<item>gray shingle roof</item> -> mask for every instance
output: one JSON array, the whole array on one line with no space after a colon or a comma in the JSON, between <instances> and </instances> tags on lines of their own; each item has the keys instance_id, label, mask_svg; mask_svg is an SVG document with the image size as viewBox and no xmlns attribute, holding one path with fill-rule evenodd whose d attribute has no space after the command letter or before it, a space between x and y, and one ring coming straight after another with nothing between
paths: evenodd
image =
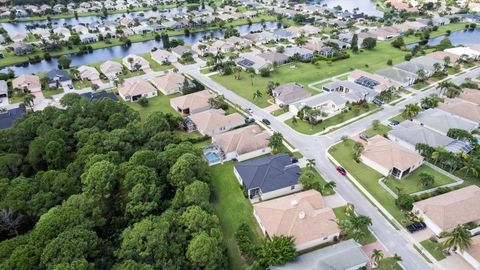
<instances>
[{"instance_id":1,"label":"gray shingle roof","mask_svg":"<svg viewBox=\"0 0 480 270\"><path fill-rule=\"evenodd\" d=\"M406 84L410 82L411 80L415 80L419 77L416 74L406 71L402 69L394 68L386 68L376 72L377 74L382 76L388 79L390 79L402 84Z\"/></svg>"},{"instance_id":2,"label":"gray shingle roof","mask_svg":"<svg viewBox=\"0 0 480 270\"><path fill-rule=\"evenodd\" d=\"M430 129L410 121L405 121L400 124L393 130L389 132L389 137L393 136L410 144L414 146L419 143L426 144L431 146L435 148L440 146L444 147L454 141L454 139Z\"/></svg>"},{"instance_id":3,"label":"gray shingle roof","mask_svg":"<svg viewBox=\"0 0 480 270\"><path fill-rule=\"evenodd\" d=\"M441 133L446 134L450 128L462 129L470 132L478 127L478 123L475 123L471 121L444 111L434 108L436 109L430 109L420 113L414 120L417 122L422 124Z\"/></svg>"},{"instance_id":4,"label":"gray shingle roof","mask_svg":"<svg viewBox=\"0 0 480 270\"><path fill-rule=\"evenodd\" d=\"M369 259L363 251L358 243L353 240L347 240L334 245L310 252L300 256L294 261L282 266L271 266L270 270L338 270L353 269L353 267L364 265L368 263Z\"/></svg>"},{"instance_id":5,"label":"gray shingle roof","mask_svg":"<svg viewBox=\"0 0 480 270\"><path fill-rule=\"evenodd\" d=\"M23 117L26 113L26 111L25 107L19 107L17 108L11 109L9 110L5 113L0 113L0 130L8 128L12 126L15 121Z\"/></svg>"},{"instance_id":6,"label":"gray shingle roof","mask_svg":"<svg viewBox=\"0 0 480 270\"><path fill-rule=\"evenodd\" d=\"M236 170L243 180L244 189L247 190L258 187L264 193L295 185L298 183L298 178L300 174L300 169L298 165L291 163L291 157L287 154L283 153L272 156L246 161L235 165Z\"/></svg>"}]
</instances>

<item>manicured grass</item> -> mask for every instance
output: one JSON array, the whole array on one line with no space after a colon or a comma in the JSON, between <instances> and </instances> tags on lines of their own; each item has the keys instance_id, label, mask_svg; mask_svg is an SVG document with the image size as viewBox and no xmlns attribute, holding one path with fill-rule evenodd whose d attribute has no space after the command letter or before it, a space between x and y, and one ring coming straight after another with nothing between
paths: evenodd
<instances>
[{"instance_id":1,"label":"manicured grass","mask_svg":"<svg viewBox=\"0 0 480 270\"><path fill-rule=\"evenodd\" d=\"M213 207L216 214L219 218L224 240L227 250L230 265L230 269L238 270L247 268L245 262L242 260L241 255L235 240L234 235L240 224L245 223L249 225L252 232L257 232L257 226L253 216L253 208L251 203L244 197L243 192L238 181L233 174L233 163L230 162L217 165L211 168L212 176L211 184L213 196ZM252 235L252 239L259 239L259 235Z\"/></svg>"},{"instance_id":2,"label":"manicured grass","mask_svg":"<svg viewBox=\"0 0 480 270\"><path fill-rule=\"evenodd\" d=\"M305 88L309 84L341 74L351 71L356 68L368 71L375 71L387 66L386 61L391 58L394 62L399 62L404 61L404 56L406 53L394 48L389 42L379 41L376 48L372 50L365 50L357 54L351 54L350 58L333 62L330 65L323 61L315 65L308 63L295 63L284 65L278 68L268 77L263 77L256 75L253 79L253 85L249 74L242 72L240 80L236 80L233 75L224 76L220 75L215 75L210 77L239 95L251 101L261 107L265 107L269 105L265 92L269 81L273 81L282 84L293 82L301 83ZM253 101L253 94L256 90L260 90L264 97Z\"/></svg>"},{"instance_id":3,"label":"manicured grass","mask_svg":"<svg viewBox=\"0 0 480 270\"><path fill-rule=\"evenodd\" d=\"M149 102L147 107L143 107L137 102L126 102L127 105L135 110L139 111L140 115L142 119L146 119L147 116L153 112L160 111L160 112L171 113L176 114L175 110L170 106L170 99L179 96L178 94L177 94L166 96L161 93L158 93L158 96L153 98L148 99Z\"/></svg>"},{"instance_id":4,"label":"manicured grass","mask_svg":"<svg viewBox=\"0 0 480 270\"><path fill-rule=\"evenodd\" d=\"M391 129L389 126L384 126L386 125L379 124L377 128L375 130L373 127L369 129L368 129L361 133L368 135L367 136L370 138L376 135L380 135L383 136L387 134Z\"/></svg>"},{"instance_id":5,"label":"manicured grass","mask_svg":"<svg viewBox=\"0 0 480 270\"><path fill-rule=\"evenodd\" d=\"M362 105L358 106L357 105L352 109L346 112L343 112L332 117L326 119L316 125L312 125L305 121L298 119L296 124L294 124L292 119L285 120L285 123L291 127L299 132L310 135L318 133L324 131L327 127L338 125L351 119L359 116L370 111L380 108L374 104L368 103L368 107L363 107Z\"/></svg>"},{"instance_id":6,"label":"manicured grass","mask_svg":"<svg viewBox=\"0 0 480 270\"><path fill-rule=\"evenodd\" d=\"M383 258L379 263L378 267L374 269L379 270L405 270L397 263L394 264L394 262L392 258Z\"/></svg>"},{"instance_id":7,"label":"manicured grass","mask_svg":"<svg viewBox=\"0 0 480 270\"><path fill-rule=\"evenodd\" d=\"M416 82L416 83L412 85L412 89L413 88L417 90L423 89L424 88L428 86L428 85L430 85L425 82Z\"/></svg>"},{"instance_id":8,"label":"manicured grass","mask_svg":"<svg viewBox=\"0 0 480 270\"><path fill-rule=\"evenodd\" d=\"M16 93L16 92L11 95L9 95L9 103L12 104L19 103L23 102L23 97L27 94L23 93Z\"/></svg>"},{"instance_id":9,"label":"manicured grass","mask_svg":"<svg viewBox=\"0 0 480 270\"><path fill-rule=\"evenodd\" d=\"M73 81L73 84L74 88L79 90L82 89L89 87L92 87L92 85L91 81L87 80L85 80L75 81L77 80Z\"/></svg>"},{"instance_id":10,"label":"manicured grass","mask_svg":"<svg viewBox=\"0 0 480 270\"><path fill-rule=\"evenodd\" d=\"M441 260L445 259L445 256L442 251L443 249L442 245L439 243L434 242L428 239L421 242L420 243L435 259L440 261Z\"/></svg>"},{"instance_id":11,"label":"manicured grass","mask_svg":"<svg viewBox=\"0 0 480 270\"><path fill-rule=\"evenodd\" d=\"M270 113L274 116L279 116L287 112L283 109L281 108L279 109L278 109Z\"/></svg>"},{"instance_id":12,"label":"manicured grass","mask_svg":"<svg viewBox=\"0 0 480 270\"><path fill-rule=\"evenodd\" d=\"M138 55L142 57L150 63L150 66L153 71L162 71L170 69L174 68L173 67L172 65L164 65L160 64L151 58L151 54L149 53L146 53Z\"/></svg>"},{"instance_id":13,"label":"manicured grass","mask_svg":"<svg viewBox=\"0 0 480 270\"><path fill-rule=\"evenodd\" d=\"M291 155L291 156L296 158L299 159L303 157L303 156L300 152L296 152L294 153L289 150L286 146L282 144L282 146L276 151L279 153L287 153Z\"/></svg>"},{"instance_id":14,"label":"manicured grass","mask_svg":"<svg viewBox=\"0 0 480 270\"><path fill-rule=\"evenodd\" d=\"M384 176L362 163L357 163L353 158L353 149L354 141L349 139L338 144L331 148L329 152L347 171L351 175L373 196L374 196L379 203L396 219L405 224L404 216L400 210L396 207L394 198L389 194L378 184L378 180Z\"/></svg>"},{"instance_id":15,"label":"manicured grass","mask_svg":"<svg viewBox=\"0 0 480 270\"><path fill-rule=\"evenodd\" d=\"M373 234L367 229L365 232L365 235L357 242L361 244L361 245L365 245L376 242L377 240ZM340 206L342 207L334 208L333 211L334 212L336 217L339 221L348 219L348 218L345 212L346 206Z\"/></svg>"},{"instance_id":16,"label":"manicured grass","mask_svg":"<svg viewBox=\"0 0 480 270\"><path fill-rule=\"evenodd\" d=\"M387 120L391 121L395 121L402 122L406 120L403 116L402 114L399 114Z\"/></svg>"},{"instance_id":17,"label":"manicured grass","mask_svg":"<svg viewBox=\"0 0 480 270\"><path fill-rule=\"evenodd\" d=\"M45 98L50 98L54 95L60 94L64 92L63 88L57 88L55 89L44 89L42 92Z\"/></svg>"},{"instance_id":18,"label":"manicured grass","mask_svg":"<svg viewBox=\"0 0 480 270\"><path fill-rule=\"evenodd\" d=\"M396 193L404 193L409 194L436 187L455 182L454 180L443 174L434 170L426 165L422 165L406 177L405 177L400 180L394 178L390 176L386 178L386 184L390 189ZM435 181L433 186L427 188L420 185L420 174L425 173L430 175L434 177Z\"/></svg>"}]
</instances>

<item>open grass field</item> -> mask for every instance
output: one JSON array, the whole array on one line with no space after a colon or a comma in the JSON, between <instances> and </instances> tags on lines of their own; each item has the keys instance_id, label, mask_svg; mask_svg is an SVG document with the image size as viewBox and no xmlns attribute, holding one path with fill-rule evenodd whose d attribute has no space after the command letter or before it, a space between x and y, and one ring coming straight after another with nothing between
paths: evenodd
<instances>
[{"instance_id":1,"label":"open grass field","mask_svg":"<svg viewBox=\"0 0 480 270\"><path fill-rule=\"evenodd\" d=\"M455 182L456 181L447 176L431 168L426 165L422 165L406 177L405 177L400 180L390 176L386 178L386 185L393 191L398 194L399 192L409 194L448 184ZM429 187L423 187L420 182L420 174L427 173L435 178L433 186Z\"/></svg>"},{"instance_id":2,"label":"open grass field","mask_svg":"<svg viewBox=\"0 0 480 270\"><path fill-rule=\"evenodd\" d=\"M242 260L241 255L235 240L234 235L238 227L242 223L247 223L251 228L251 232L257 232L257 226L253 216L253 209L252 205L244 196L239 183L233 173L233 163L229 162L224 164L220 164L212 167L212 180L211 184L213 196L213 207L216 214L219 217L221 229L223 233L224 241L228 251L228 256L230 264L230 269L237 270L242 270L246 268L246 263ZM252 235L252 239L260 239L260 235Z\"/></svg>"},{"instance_id":3,"label":"open grass field","mask_svg":"<svg viewBox=\"0 0 480 270\"><path fill-rule=\"evenodd\" d=\"M387 62L390 58L396 64L404 61L404 56L406 53L394 48L389 42L379 41L375 49L371 50L365 50L357 54L351 53L351 57L347 59L341 60L328 64L322 61L315 65L310 63L291 63L279 67L268 77L262 77L258 74L252 78L245 72L241 73L240 80L236 80L233 75L224 76L220 75L213 75L211 78L243 97L251 101L261 107L265 107L269 105L265 92L269 81L273 81L282 84L293 82L301 83L305 88L309 84L351 71L357 68L368 71L375 71L387 66ZM264 97L253 101L253 94L256 90L260 90Z\"/></svg>"},{"instance_id":4,"label":"open grass field","mask_svg":"<svg viewBox=\"0 0 480 270\"><path fill-rule=\"evenodd\" d=\"M291 119L286 120L285 123L291 127L299 132L310 135L318 133L323 131L329 127L337 125L368 112L372 112L379 108L377 105L368 103L368 107L356 106L357 109L353 109L349 111L338 114L332 117L326 119L319 123L315 125L310 125L307 121L303 121L297 118L297 123L293 123L293 120Z\"/></svg>"}]
</instances>

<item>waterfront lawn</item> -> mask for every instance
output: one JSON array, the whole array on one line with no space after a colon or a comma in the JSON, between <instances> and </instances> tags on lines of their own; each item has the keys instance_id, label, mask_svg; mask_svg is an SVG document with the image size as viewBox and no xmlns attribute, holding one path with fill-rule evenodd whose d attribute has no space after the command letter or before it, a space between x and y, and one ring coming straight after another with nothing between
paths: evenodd
<instances>
[{"instance_id":1,"label":"waterfront lawn","mask_svg":"<svg viewBox=\"0 0 480 270\"><path fill-rule=\"evenodd\" d=\"M238 181L233 174L233 162L216 165L211 168L212 176L211 184L213 197L213 207L216 214L219 218L221 228L223 235L223 239L226 246L230 265L230 269L236 270L245 269L246 265L242 258L234 237L234 235L240 224L245 223L249 225L252 232L258 232L256 223L253 216L253 208L251 203L245 197ZM250 237L255 241L260 239L259 234L254 234Z\"/></svg>"},{"instance_id":2,"label":"waterfront lawn","mask_svg":"<svg viewBox=\"0 0 480 270\"><path fill-rule=\"evenodd\" d=\"M435 259L439 261L444 259L446 258L442 251L444 249L441 243L431 241L431 240L428 239L421 242L420 243Z\"/></svg>"},{"instance_id":3,"label":"waterfront lawn","mask_svg":"<svg viewBox=\"0 0 480 270\"><path fill-rule=\"evenodd\" d=\"M348 174L352 175L368 192L396 219L402 223L405 223L404 216L395 204L394 198L389 194L378 184L378 180L383 177L381 174L362 163L357 163L353 158L353 150L354 140L348 139L345 141L337 144L330 149L329 152L346 170Z\"/></svg>"},{"instance_id":4,"label":"waterfront lawn","mask_svg":"<svg viewBox=\"0 0 480 270\"><path fill-rule=\"evenodd\" d=\"M151 58L150 52L138 55L140 56L147 60L150 64L151 69L154 71L162 71L170 69L174 68L173 67L172 65L166 65L160 64Z\"/></svg>"},{"instance_id":5,"label":"waterfront lawn","mask_svg":"<svg viewBox=\"0 0 480 270\"><path fill-rule=\"evenodd\" d=\"M313 126L306 121L303 121L297 118L297 123L293 123L293 120L291 119L286 120L285 123L291 127L299 132L310 135L318 133L323 131L327 128L333 126L338 125L351 119L359 116L363 114L368 112L372 112L380 108L376 105L372 103L368 103L368 108L361 105L356 106L356 109L352 109L323 120L323 121Z\"/></svg>"},{"instance_id":6,"label":"waterfront lawn","mask_svg":"<svg viewBox=\"0 0 480 270\"><path fill-rule=\"evenodd\" d=\"M456 181L447 176L437 171L426 165L422 165L406 177L399 180L391 176L386 178L386 185L394 192L398 194L399 192L409 194L421 191L440 186L448 184L455 182ZM425 173L433 176L435 180L433 186L427 188L422 186L420 182L420 173Z\"/></svg>"},{"instance_id":7,"label":"waterfront lawn","mask_svg":"<svg viewBox=\"0 0 480 270\"><path fill-rule=\"evenodd\" d=\"M446 34L447 30L449 30L453 32L466 29L465 28L465 24L466 25L470 23L451 23L453 24L442 25L438 27L437 31L432 31L430 34L430 38L434 38ZM414 35L410 35L410 36L403 37L404 39L405 44L415 43L416 42L420 41L420 39Z\"/></svg>"},{"instance_id":8,"label":"waterfront lawn","mask_svg":"<svg viewBox=\"0 0 480 270\"><path fill-rule=\"evenodd\" d=\"M364 50L357 54L350 53L350 58L333 62L330 64L324 61L314 64L297 62L284 65L279 67L268 77L262 77L256 74L253 79L253 85L250 75L245 72L241 72L241 80L236 80L233 74L228 76L218 75L211 76L211 78L243 97L255 103L257 106L264 107L268 106L266 91L269 80L282 84L296 82L302 84L307 90L311 90L306 85L351 71L357 68L368 71L374 71L386 67L387 60L391 59L395 62L399 62L404 61L404 56L406 53L394 48L389 42L379 41L376 48L372 50ZM253 101L253 94L257 89L263 94L262 98ZM317 91L312 93L318 93Z\"/></svg>"},{"instance_id":9,"label":"waterfront lawn","mask_svg":"<svg viewBox=\"0 0 480 270\"><path fill-rule=\"evenodd\" d=\"M166 96L159 92L157 97L149 98L148 101L149 101L147 106L146 107L142 107L138 102L126 102L127 105L135 110L139 111L141 118L144 119L150 114L157 111L161 112L168 113L176 114L175 110L170 106L170 99L179 96L179 94L177 94Z\"/></svg>"},{"instance_id":10,"label":"waterfront lawn","mask_svg":"<svg viewBox=\"0 0 480 270\"><path fill-rule=\"evenodd\" d=\"M358 241L356 241L362 245L365 245L376 242L377 240L373 234L368 229L365 231L365 235ZM348 218L345 212L346 206L340 206L342 207L334 208L333 211L338 221L347 220Z\"/></svg>"}]
</instances>

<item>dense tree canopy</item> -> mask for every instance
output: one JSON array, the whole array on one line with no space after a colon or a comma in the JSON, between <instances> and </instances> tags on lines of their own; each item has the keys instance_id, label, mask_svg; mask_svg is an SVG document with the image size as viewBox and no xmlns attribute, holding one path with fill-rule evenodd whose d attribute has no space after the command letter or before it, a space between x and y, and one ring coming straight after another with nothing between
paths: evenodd
<instances>
[{"instance_id":1,"label":"dense tree canopy","mask_svg":"<svg viewBox=\"0 0 480 270\"><path fill-rule=\"evenodd\" d=\"M143 269L224 269L228 267L217 216L213 212L210 203L210 176L206 162L201 157L201 153L179 129L180 118L172 114L154 113L142 122L137 113L124 104L105 99L90 102L74 94L67 94L61 101L65 109L49 107L42 111L33 112L9 129L0 131L0 213L2 220L0 224L0 269Z\"/></svg>"}]
</instances>

